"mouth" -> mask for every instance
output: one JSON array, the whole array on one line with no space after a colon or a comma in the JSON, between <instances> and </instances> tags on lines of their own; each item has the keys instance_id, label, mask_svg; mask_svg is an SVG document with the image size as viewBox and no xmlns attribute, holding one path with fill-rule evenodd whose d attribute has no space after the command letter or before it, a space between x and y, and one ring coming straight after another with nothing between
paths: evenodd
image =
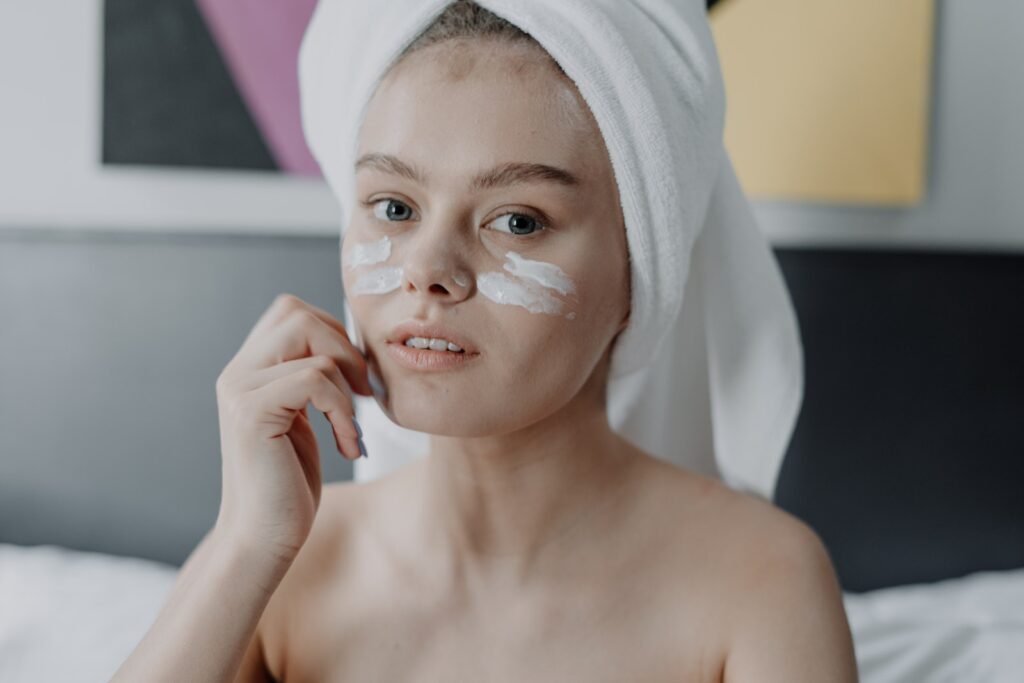
<instances>
[{"instance_id":1,"label":"mouth","mask_svg":"<svg viewBox=\"0 0 1024 683\"><path fill-rule=\"evenodd\" d=\"M455 354L469 356L479 355L479 350L473 342L460 332L438 324L431 324L415 321L407 321L395 327L386 340L389 345L394 344L400 345L413 350L421 350L441 354Z\"/></svg>"},{"instance_id":2,"label":"mouth","mask_svg":"<svg viewBox=\"0 0 1024 683\"><path fill-rule=\"evenodd\" d=\"M456 369L465 365L481 355L476 345L462 333L441 325L413 321L409 321L395 327L386 340L387 349L390 356L408 369L427 371L435 371Z\"/></svg>"}]
</instances>

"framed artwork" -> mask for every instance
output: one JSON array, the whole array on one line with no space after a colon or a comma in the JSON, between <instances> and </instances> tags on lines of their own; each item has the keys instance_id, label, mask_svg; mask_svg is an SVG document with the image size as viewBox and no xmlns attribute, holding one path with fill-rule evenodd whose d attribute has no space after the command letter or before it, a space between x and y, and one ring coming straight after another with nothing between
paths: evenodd
<instances>
[{"instance_id":1,"label":"framed artwork","mask_svg":"<svg viewBox=\"0 0 1024 683\"><path fill-rule=\"evenodd\" d=\"M743 186L751 197L840 204L904 207L919 204L925 194L935 15L934 0L918 0L849 2L845 0L775 0L771 2L721 0L711 13L711 26L718 46L727 92L725 140Z\"/></svg>"},{"instance_id":2,"label":"framed artwork","mask_svg":"<svg viewBox=\"0 0 1024 683\"><path fill-rule=\"evenodd\" d=\"M10 192L0 203L0 225L11 227L60 227L102 230L138 230L337 235L340 211L304 142L298 110L297 50L316 1L263 2L216 0L52 0L46 3L10 3L0 10L0 22L21 27L5 47L10 57L39 54L38 43L48 44L53 58L29 59L26 66L11 70L14 92L0 139L11 162L0 165L0 180Z\"/></svg>"}]
</instances>

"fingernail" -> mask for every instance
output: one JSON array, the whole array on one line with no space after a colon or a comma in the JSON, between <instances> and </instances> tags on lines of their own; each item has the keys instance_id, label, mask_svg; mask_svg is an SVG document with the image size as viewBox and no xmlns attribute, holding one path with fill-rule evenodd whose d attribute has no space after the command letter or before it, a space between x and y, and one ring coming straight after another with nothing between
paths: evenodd
<instances>
[{"instance_id":1,"label":"fingernail","mask_svg":"<svg viewBox=\"0 0 1024 683\"><path fill-rule=\"evenodd\" d=\"M357 432L357 438L361 439L363 435L363 432L356 418L353 415L352 421Z\"/></svg>"},{"instance_id":2,"label":"fingernail","mask_svg":"<svg viewBox=\"0 0 1024 683\"><path fill-rule=\"evenodd\" d=\"M368 459L368 454L364 443L361 437L357 441L358 446L361 456Z\"/></svg>"}]
</instances>

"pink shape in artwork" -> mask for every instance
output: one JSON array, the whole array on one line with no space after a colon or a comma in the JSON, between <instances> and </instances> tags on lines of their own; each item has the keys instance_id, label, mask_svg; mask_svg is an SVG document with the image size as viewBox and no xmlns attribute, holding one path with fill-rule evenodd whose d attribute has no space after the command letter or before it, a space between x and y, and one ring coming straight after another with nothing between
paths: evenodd
<instances>
[{"instance_id":1,"label":"pink shape in artwork","mask_svg":"<svg viewBox=\"0 0 1024 683\"><path fill-rule=\"evenodd\" d=\"M195 0L234 81L266 143L279 166L287 172L302 175L319 176L322 172L309 150L302 130L297 69L298 53L302 38L316 5L316 0Z\"/></svg>"}]
</instances>

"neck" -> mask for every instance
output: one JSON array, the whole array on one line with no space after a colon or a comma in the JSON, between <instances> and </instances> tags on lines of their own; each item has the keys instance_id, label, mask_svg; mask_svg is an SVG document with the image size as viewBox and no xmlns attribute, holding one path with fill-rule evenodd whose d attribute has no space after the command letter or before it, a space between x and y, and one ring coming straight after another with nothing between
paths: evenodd
<instances>
[{"instance_id":1,"label":"neck","mask_svg":"<svg viewBox=\"0 0 1024 683\"><path fill-rule=\"evenodd\" d=\"M474 438L433 436L425 464L424 516L428 541L443 548L453 576L500 573L518 584L524 583L550 559L570 557L574 541L592 539L625 488L630 464L636 460L634 448L609 427L603 397L585 389L561 410L525 428L506 434Z\"/></svg>"}]
</instances>

